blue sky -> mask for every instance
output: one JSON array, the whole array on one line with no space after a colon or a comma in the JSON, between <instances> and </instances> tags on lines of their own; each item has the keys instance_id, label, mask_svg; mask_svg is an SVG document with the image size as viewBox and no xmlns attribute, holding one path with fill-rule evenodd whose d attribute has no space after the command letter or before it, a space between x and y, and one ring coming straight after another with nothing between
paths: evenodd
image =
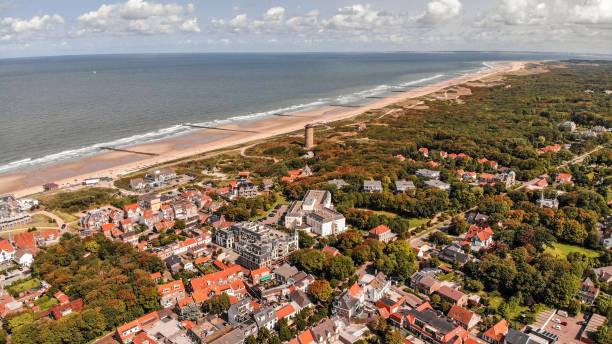
<instances>
[{"instance_id":1,"label":"blue sky","mask_svg":"<svg viewBox=\"0 0 612 344\"><path fill-rule=\"evenodd\" d=\"M253 51L296 51L483 50L552 51L612 54L612 0L394 0L347 1L335 0L291 1L247 0L243 1L183 0L0 0L0 58L26 56L115 53Z\"/></svg>"}]
</instances>

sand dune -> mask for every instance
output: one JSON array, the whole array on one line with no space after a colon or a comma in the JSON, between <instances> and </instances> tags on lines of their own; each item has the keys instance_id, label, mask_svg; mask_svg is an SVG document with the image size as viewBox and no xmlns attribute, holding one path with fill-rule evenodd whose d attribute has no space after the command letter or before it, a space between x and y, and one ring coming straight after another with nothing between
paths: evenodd
<instances>
[{"instance_id":1,"label":"sand dune","mask_svg":"<svg viewBox=\"0 0 612 344\"><path fill-rule=\"evenodd\" d=\"M484 78L499 73L506 73L522 69L527 62L497 62L488 70L441 82L384 98L363 106L351 108L335 107L321 109L285 116L270 118L243 124L233 124L221 126L220 128L249 130L254 132L236 132L206 129L158 142L133 146L125 149L143 152L158 153L156 157L123 152L109 152L41 168L32 168L19 172L0 175L0 193L13 193L20 197L42 191L42 183L53 182L65 187L88 178L108 177L115 178L126 172L207 152L291 132L303 128L306 124L321 121L336 121L352 117L373 109L382 108L407 99L420 97L448 87Z\"/></svg>"}]
</instances>

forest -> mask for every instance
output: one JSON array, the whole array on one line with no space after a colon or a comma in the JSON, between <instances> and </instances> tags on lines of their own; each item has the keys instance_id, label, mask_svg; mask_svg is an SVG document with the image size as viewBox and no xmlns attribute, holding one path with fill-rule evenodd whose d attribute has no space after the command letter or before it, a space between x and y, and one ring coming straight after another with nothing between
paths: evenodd
<instances>
[{"instance_id":1,"label":"forest","mask_svg":"<svg viewBox=\"0 0 612 344\"><path fill-rule=\"evenodd\" d=\"M61 290L73 300L82 298L84 302L84 311L71 314L59 320L42 319L37 321L37 315L30 311L8 315L3 320L3 327L11 336L12 343L32 344L37 343L85 343L115 329L117 326L150 312L161 308L156 286L150 278L150 274L164 269L163 263L158 257L145 253L137 253L131 245L109 240L100 234L82 240L78 237L65 235L59 244L48 247L37 254L32 273L52 285L47 294L51 295Z\"/></svg>"}]
</instances>

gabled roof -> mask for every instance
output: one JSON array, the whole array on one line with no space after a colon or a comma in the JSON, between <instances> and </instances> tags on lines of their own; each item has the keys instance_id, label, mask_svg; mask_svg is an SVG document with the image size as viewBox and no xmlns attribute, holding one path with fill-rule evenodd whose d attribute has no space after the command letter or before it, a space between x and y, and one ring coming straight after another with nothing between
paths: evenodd
<instances>
[{"instance_id":1,"label":"gabled roof","mask_svg":"<svg viewBox=\"0 0 612 344\"><path fill-rule=\"evenodd\" d=\"M24 233L15 234L13 237L14 242L16 247L18 248L22 248L23 249L36 247L34 236L34 232L22 232Z\"/></svg>"},{"instance_id":2,"label":"gabled roof","mask_svg":"<svg viewBox=\"0 0 612 344\"><path fill-rule=\"evenodd\" d=\"M263 268L256 269L251 271L251 278L254 278L254 276L262 277L262 275L270 275L271 273L269 268L267 267L261 267Z\"/></svg>"},{"instance_id":3,"label":"gabled roof","mask_svg":"<svg viewBox=\"0 0 612 344\"><path fill-rule=\"evenodd\" d=\"M277 318L280 320L281 319L289 316L295 313L295 311L294 307L290 304L289 304L285 306L276 311Z\"/></svg>"},{"instance_id":4,"label":"gabled roof","mask_svg":"<svg viewBox=\"0 0 612 344\"><path fill-rule=\"evenodd\" d=\"M484 228L482 227L475 226L471 226L468 231L468 232L465 237L466 240L470 240L474 237L477 236L480 241L483 242L491 238L491 237L494 233L492 229L488 226Z\"/></svg>"},{"instance_id":5,"label":"gabled roof","mask_svg":"<svg viewBox=\"0 0 612 344\"><path fill-rule=\"evenodd\" d=\"M484 332L484 335L497 341L498 342L503 342L504 337L508 331L509 325L508 321L504 319L501 319L501 320L488 329Z\"/></svg>"},{"instance_id":6,"label":"gabled roof","mask_svg":"<svg viewBox=\"0 0 612 344\"><path fill-rule=\"evenodd\" d=\"M462 298L462 297L466 295L462 292L456 289L451 288L447 286L442 286L438 291L439 294L449 298L455 301L457 301Z\"/></svg>"},{"instance_id":7,"label":"gabled roof","mask_svg":"<svg viewBox=\"0 0 612 344\"><path fill-rule=\"evenodd\" d=\"M390 228L385 225L382 225L382 224L370 230L369 232L373 234L380 235L387 232L391 231Z\"/></svg>"},{"instance_id":8,"label":"gabled roof","mask_svg":"<svg viewBox=\"0 0 612 344\"><path fill-rule=\"evenodd\" d=\"M111 231L117 226L113 223L108 223L101 226L101 230L104 232L111 230L109 231Z\"/></svg>"},{"instance_id":9,"label":"gabled roof","mask_svg":"<svg viewBox=\"0 0 612 344\"><path fill-rule=\"evenodd\" d=\"M358 284L356 283L347 289L352 297L357 297L357 296L362 290Z\"/></svg>"},{"instance_id":10,"label":"gabled roof","mask_svg":"<svg viewBox=\"0 0 612 344\"><path fill-rule=\"evenodd\" d=\"M10 253L15 251L15 250L11 243L7 240L6 239L2 239L1 241L0 239L0 252L5 251L6 251Z\"/></svg>"},{"instance_id":11,"label":"gabled roof","mask_svg":"<svg viewBox=\"0 0 612 344\"><path fill-rule=\"evenodd\" d=\"M309 344L314 342L314 339L312 334L310 330L306 330L297 336L297 340L298 340L300 344Z\"/></svg>"},{"instance_id":12,"label":"gabled roof","mask_svg":"<svg viewBox=\"0 0 612 344\"><path fill-rule=\"evenodd\" d=\"M178 280L179 281L174 281L161 285L160 284L157 288L159 293L162 297L165 296L175 293L175 292L184 291L185 289L184 285L182 281ZM169 289L168 291L164 291L165 289Z\"/></svg>"},{"instance_id":13,"label":"gabled roof","mask_svg":"<svg viewBox=\"0 0 612 344\"><path fill-rule=\"evenodd\" d=\"M132 204L131 204L124 206L124 210L126 213L131 210L133 212L134 212L138 209L140 209L142 210L139 204L138 203L134 203Z\"/></svg>"},{"instance_id":14,"label":"gabled roof","mask_svg":"<svg viewBox=\"0 0 612 344\"><path fill-rule=\"evenodd\" d=\"M449 311L448 316L456 320L461 323L466 324L470 323L475 314L472 312L462 307L455 305L453 305Z\"/></svg>"}]
</instances>

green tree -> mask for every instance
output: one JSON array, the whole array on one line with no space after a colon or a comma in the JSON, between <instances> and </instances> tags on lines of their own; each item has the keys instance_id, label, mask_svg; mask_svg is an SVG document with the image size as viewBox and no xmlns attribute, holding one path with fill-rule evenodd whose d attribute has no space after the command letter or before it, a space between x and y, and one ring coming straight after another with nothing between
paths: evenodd
<instances>
[{"instance_id":1,"label":"green tree","mask_svg":"<svg viewBox=\"0 0 612 344\"><path fill-rule=\"evenodd\" d=\"M332 288L327 280L316 280L308 286L308 294L314 298L319 301L323 301L327 300L330 296L332 292Z\"/></svg>"},{"instance_id":2,"label":"green tree","mask_svg":"<svg viewBox=\"0 0 612 344\"><path fill-rule=\"evenodd\" d=\"M194 303L192 302L183 307L183 308L181 312L180 319L183 320L197 321L200 318L201 314L200 308Z\"/></svg>"},{"instance_id":3,"label":"green tree","mask_svg":"<svg viewBox=\"0 0 612 344\"><path fill-rule=\"evenodd\" d=\"M248 344L257 344L257 340L254 335L249 335L246 339L245 343Z\"/></svg>"},{"instance_id":4,"label":"green tree","mask_svg":"<svg viewBox=\"0 0 612 344\"><path fill-rule=\"evenodd\" d=\"M342 255L332 257L329 261L328 266L328 273L330 278L334 278L339 280L343 280L354 273L354 265L353 261L350 257Z\"/></svg>"},{"instance_id":5,"label":"green tree","mask_svg":"<svg viewBox=\"0 0 612 344\"><path fill-rule=\"evenodd\" d=\"M304 231L300 230L298 230L299 242L299 247L302 248L311 248L315 243L316 242L314 238Z\"/></svg>"},{"instance_id":6,"label":"green tree","mask_svg":"<svg viewBox=\"0 0 612 344\"><path fill-rule=\"evenodd\" d=\"M464 220L463 217L459 216L454 216L451 220L451 224L449 229L449 233L456 236L466 233L469 228L469 223Z\"/></svg>"},{"instance_id":7,"label":"green tree","mask_svg":"<svg viewBox=\"0 0 612 344\"><path fill-rule=\"evenodd\" d=\"M209 313L216 314L221 314L229 309L230 305L230 301L229 297L225 292L220 295L216 295L206 301L203 305L203 310Z\"/></svg>"},{"instance_id":8,"label":"green tree","mask_svg":"<svg viewBox=\"0 0 612 344\"><path fill-rule=\"evenodd\" d=\"M599 344L607 344L612 343L612 325L608 324L599 327L596 333L595 338L596 342Z\"/></svg>"}]
</instances>

